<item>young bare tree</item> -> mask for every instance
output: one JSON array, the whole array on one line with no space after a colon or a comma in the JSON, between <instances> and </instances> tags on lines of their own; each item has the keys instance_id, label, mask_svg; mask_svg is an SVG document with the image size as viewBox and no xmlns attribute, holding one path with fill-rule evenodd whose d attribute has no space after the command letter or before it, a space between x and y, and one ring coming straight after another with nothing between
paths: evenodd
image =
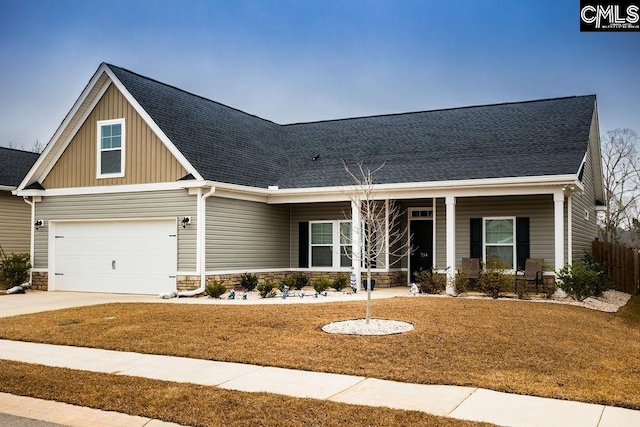
<instances>
[{"instance_id":1,"label":"young bare tree","mask_svg":"<svg viewBox=\"0 0 640 427\"><path fill-rule=\"evenodd\" d=\"M44 147L44 145L38 140L40 139L35 139L32 145L32 151L36 153L41 153Z\"/></svg>"},{"instance_id":2,"label":"young bare tree","mask_svg":"<svg viewBox=\"0 0 640 427\"><path fill-rule=\"evenodd\" d=\"M622 230L633 230L638 217L640 205L640 153L638 149L639 138L635 131L626 128L608 131L606 136L602 141L602 157L606 207L600 216L604 240L610 242L618 242Z\"/></svg>"},{"instance_id":3,"label":"young bare tree","mask_svg":"<svg viewBox=\"0 0 640 427\"><path fill-rule=\"evenodd\" d=\"M346 255L351 259L360 262L367 272L366 281L367 298L365 323L369 324L371 316L371 271L373 267L389 268L411 252L410 240L407 236L407 228L401 229L400 222L403 212L400 206L395 201L382 198L376 190L375 181L377 173L384 167L384 163L377 168L373 169L364 166L362 161L357 162L353 172L343 160L344 168L353 181L347 194L348 199L357 206L360 213L361 224L357 230L349 230L357 239L359 250L353 250ZM341 238L351 242L352 236L341 233ZM351 218L345 211L345 218Z\"/></svg>"}]
</instances>

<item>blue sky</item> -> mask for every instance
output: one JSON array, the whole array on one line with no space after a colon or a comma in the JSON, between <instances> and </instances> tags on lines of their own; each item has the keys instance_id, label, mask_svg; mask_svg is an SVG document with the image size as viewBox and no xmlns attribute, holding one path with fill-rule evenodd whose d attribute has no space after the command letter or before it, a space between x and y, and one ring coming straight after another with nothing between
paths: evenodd
<instances>
[{"instance_id":1,"label":"blue sky","mask_svg":"<svg viewBox=\"0 0 640 427\"><path fill-rule=\"evenodd\" d=\"M0 0L0 82L0 145L15 144L29 150L34 139L47 143L101 62L111 63L279 123L287 123L596 93L598 99L601 134L618 127L628 127L640 132L640 33L579 33L579 2L575 0L535 1L450 0L328 1L180 1L131 1Z\"/></svg>"}]
</instances>

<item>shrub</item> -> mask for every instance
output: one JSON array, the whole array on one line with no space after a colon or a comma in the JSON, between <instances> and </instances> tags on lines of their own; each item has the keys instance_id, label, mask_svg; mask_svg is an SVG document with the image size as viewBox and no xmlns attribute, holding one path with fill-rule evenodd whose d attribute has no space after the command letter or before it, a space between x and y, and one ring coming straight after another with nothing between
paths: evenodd
<instances>
[{"instance_id":1,"label":"shrub","mask_svg":"<svg viewBox=\"0 0 640 427\"><path fill-rule=\"evenodd\" d=\"M577 300L582 301L587 298L593 296L600 296L606 287L607 283L606 274L599 265L591 263L589 259L584 260L576 262L571 265L566 265L556 274L558 281L558 287L568 295Z\"/></svg>"},{"instance_id":2,"label":"shrub","mask_svg":"<svg viewBox=\"0 0 640 427\"><path fill-rule=\"evenodd\" d=\"M597 297L601 296L603 292L611 288L612 284L607 272L608 269L606 263L602 263L596 259L594 255L589 251L585 251L581 259L581 260L589 269L594 271L598 273L599 278L598 282L593 284L593 296Z\"/></svg>"},{"instance_id":3,"label":"shrub","mask_svg":"<svg viewBox=\"0 0 640 427\"><path fill-rule=\"evenodd\" d=\"M257 289L259 293L262 298L271 297L275 296L275 288L277 288L277 284L275 281L271 280L265 280L265 281L257 285Z\"/></svg>"},{"instance_id":4,"label":"shrub","mask_svg":"<svg viewBox=\"0 0 640 427\"><path fill-rule=\"evenodd\" d=\"M414 277L419 287L421 293L436 294L443 292L446 288L446 276L439 274L432 269L426 270L421 270L414 273Z\"/></svg>"},{"instance_id":5,"label":"shrub","mask_svg":"<svg viewBox=\"0 0 640 427\"><path fill-rule=\"evenodd\" d=\"M283 286L288 286L290 290L291 289L294 289L296 285L296 281L295 276L290 274L290 275L285 276L280 282L280 290L281 290L285 287Z\"/></svg>"},{"instance_id":6,"label":"shrub","mask_svg":"<svg viewBox=\"0 0 640 427\"><path fill-rule=\"evenodd\" d=\"M17 254L13 253L7 256L0 247L0 284L7 289L21 284L27 281L29 274L29 269L32 267L30 263L30 255L26 253Z\"/></svg>"},{"instance_id":7,"label":"shrub","mask_svg":"<svg viewBox=\"0 0 640 427\"><path fill-rule=\"evenodd\" d=\"M245 273L241 275L241 286L247 291L253 291L256 287L258 284L258 278L256 274L246 273Z\"/></svg>"},{"instance_id":8,"label":"shrub","mask_svg":"<svg viewBox=\"0 0 640 427\"><path fill-rule=\"evenodd\" d=\"M339 274L333 281L332 286L336 291L340 292L342 289L346 287L349 281L349 277L348 276L343 274Z\"/></svg>"},{"instance_id":9,"label":"shrub","mask_svg":"<svg viewBox=\"0 0 640 427\"><path fill-rule=\"evenodd\" d=\"M462 294L467 292L469 283L469 274L470 272L469 267L464 266L457 270L455 277L454 288L456 294Z\"/></svg>"},{"instance_id":10,"label":"shrub","mask_svg":"<svg viewBox=\"0 0 640 427\"><path fill-rule=\"evenodd\" d=\"M512 276L506 273L507 267L503 261L496 257L490 257L484 265L478 281L479 285L481 291L494 298L510 289L513 280Z\"/></svg>"},{"instance_id":11,"label":"shrub","mask_svg":"<svg viewBox=\"0 0 640 427\"><path fill-rule=\"evenodd\" d=\"M328 289L332 284L332 280L324 276L313 278L312 285L314 289L317 293L321 293Z\"/></svg>"},{"instance_id":12,"label":"shrub","mask_svg":"<svg viewBox=\"0 0 640 427\"><path fill-rule=\"evenodd\" d=\"M220 280L214 279L210 279L205 287L205 293L211 297L217 299L226 292L226 288Z\"/></svg>"},{"instance_id":13,"label":"shrub","mask_svg":"<svg viewBox=\"0 0 640 427\"><path fill-rule=\"evenodd\" d=\"M295 285L294 285L296 290L301 290L306 286L309 284L309 277L304 273L297 273L292 275L293 276L295 281Z\"/></svg>"}]
</instances>

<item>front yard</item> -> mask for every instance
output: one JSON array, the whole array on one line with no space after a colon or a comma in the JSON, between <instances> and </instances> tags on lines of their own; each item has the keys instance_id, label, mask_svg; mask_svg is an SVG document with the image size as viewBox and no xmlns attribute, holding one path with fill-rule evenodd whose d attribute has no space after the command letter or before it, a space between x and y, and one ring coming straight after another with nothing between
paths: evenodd
<instances>
[{"instance_id":1,"label":"front yard","mask_svg":"<svg viewBox=\"0 0 640 427\"><path fill-rule=\"evenodd\" d=\"M416 383L452 384L640 409L640 311L640 298L635 297L615 315L568 306L520 301L502 301L438 298L400 298L373 301L373 317L403 320L415 324L414 331L400 335L377 337L330 335L319 330L324 324L336 320L363 317L364 302L299 305L276 305L244 306L161 304L110 304L0 319L0 338L131 351L350 374Z\"/></svg>"}]
</instances>

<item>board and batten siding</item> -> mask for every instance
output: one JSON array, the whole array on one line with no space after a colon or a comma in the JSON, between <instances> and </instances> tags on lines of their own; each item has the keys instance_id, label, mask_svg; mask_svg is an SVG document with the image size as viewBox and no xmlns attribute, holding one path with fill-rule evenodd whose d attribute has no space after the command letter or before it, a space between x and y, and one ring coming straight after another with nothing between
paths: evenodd
<instances>
[{"instance_id":1,"label":"board and batten siding","mask_svg":"<svg viewBox=\"0 0 640 427\"><path fill-rule=\"evenodd\" d=\"M188 173L115 86L112 83L75 135L62 155L44 180L43 185L46 189L132 184L137 184L176 181ZM125 176L121 178L110 178L96 179L97 161L97 122L103 120L120 119L125 118Z\"/></svg>"},{"instance_id":2,"label":"board and batten siding","mask_svg":"<svg viewBox=\"0 0 640 427\"><path fill-rule=\"evenodd\" d=\"M290 247L289 222L290 214L288 205L269 205L265 203L218 197L213 196L206 200L206 271L220 271L282 268L289 268Z\"/></svg>"},{"instance_id":3,"label":"board and batten siding","mask_svg":"<svg viewBox=\"0 0 640 427\"><path fill-rule=\"evenodd\" d=\"M12 253L30 253L31 213L31 207L24 201L22 197L13 196L10 192L4 191L0 191L0 246L7 256Z\"/></svg>"},{"instance_id":4,"label":"board and batten siding","mask_svg":"<svg viewBox=\"0 0 640 427\"><path fill-rule=\"evenodd\" d=\"M596 219L596 207L595 200L594 179L591 154L589 149L586 157L582 181L584 186L584 192L574 192L572 196L572 249L573 262L580 260L586 250L591 250L592 241L597 237L598 233Z\"/></svg>"},{"instance_id":5,"label":"board and batten siding","mask_svg":"<svg viewBox=\"0 0 640 427\"><path fill-rule=\"evenodd\" d=\"M290 229L291 253L290 264L292 268L299 268L299 222L318 221L349 220L351 217L351 206L350 202L334 202L332 203L312 203L291 205L291 218Z\"/></svg>"},{"instance_id":6,"label":"board and batten siding","mask_svg":"<svg viewBox=\"0 0 640 427\"><path fill-rule=\"evenodd\" d=\"M555 258L554 239L554 204L552 195L534 195L530 196L508 196L492 197L456 198L456 267L460 267L462 258L470 257L470 218L476 218L510 216L530 218L530 258L543 258L546 265L553 266ZM438 227L446 227L446 220L438 221ZM565 220L565 234L566 232L566 218Z\"/></svg>"},{"instance_id":7,"label":"board and batten siding","mask_svg":"<svg viewBox=\"0 0 640 427\"><path fill-rule=\"evenodd\" d=\"M96 194L65 196L53 196L43 197L41 202L36 203L36 219L44 221L45 226L35 232L35 239L34 268L39 269L48 268L48 246L49 222L57 220L99 220L122 219L161 218L176 217L178 223L177 227L178 243L178 270L193 272L196 266L197 197L189 196L187 190L171 190L166 191ZM184 216L190 216L192 222L185 228L179 225L180 221Z\"/></svg>"}]
</instances>

